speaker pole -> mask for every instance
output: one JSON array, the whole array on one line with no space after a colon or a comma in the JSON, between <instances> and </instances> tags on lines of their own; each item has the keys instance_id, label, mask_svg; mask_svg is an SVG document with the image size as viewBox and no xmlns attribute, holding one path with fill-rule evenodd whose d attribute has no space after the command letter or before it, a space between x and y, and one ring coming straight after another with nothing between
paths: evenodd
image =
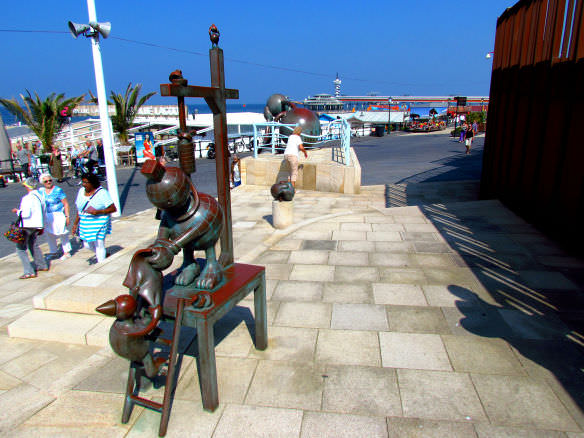
<instances>
[{"instance_id":1,"label":"speaker pole","mask_svg":"<svg viewBox=\"0 0 584 438\"><path fill-rule=\"evenodd\" d=\"M99 42L99 34L96 33L91 39L98 102L100 118L101 132L103 142L106 168L106 172L108 191L117 209L113 216L118 217L121 215L121 211L118 188L116 171L114 162L113 145L113 136L110 127L110 121L108 113L108 108L100 47ZM89 21L97 22L96 12L94 0L87 0Z\"/></svg>"}]
</instances>

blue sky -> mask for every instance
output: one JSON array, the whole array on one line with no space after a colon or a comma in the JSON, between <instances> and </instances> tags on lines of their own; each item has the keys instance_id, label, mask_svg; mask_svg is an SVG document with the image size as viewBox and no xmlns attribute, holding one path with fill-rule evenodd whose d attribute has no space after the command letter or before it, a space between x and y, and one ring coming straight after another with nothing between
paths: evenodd
<instances>
[{"instance_id":1,"label":"blue sky","mask_svg":"<svg viewBox=\"0 0 584 438\"><path fill-rule=\"evenodd\" d=\"M488 95L492 64L484 55L493 49L497 17L516 0L484 0L476 2L445 0L302 1L297 2L176 0L172 2L149 0L95 0L98 20L112 22L111 37L101 41L107 93L111 90L122 92L129 82L142 83L144 91L159 91L159 84L168 81L168 74L175 69L180 68L191 85L209 85L208 26L215 22L221 33L220 45L225 53L226 87L240 89L240 103L263 103L270 94L279 92L299 100L316 93L333 93L333 81L337 72L342 80L342 94L361 95L374 92L384 95ZM0 97L14 97L28 89L43 96L51 92L64 92L68 97L96 90L89 39L82 37L75 40L67 33L16 33L3 30L43 30L67 32L67 20L88 23L87 3L82 0L61 0L54 2L34 0L4 2L0 19L0 52L4 60L0 75ZM130 42L121 39L143 42L202 54L188 53ZM175 104L175 100L157 95L150 102ZM195 99L188 103L204 103Z\"/></svg>"}]
</instances>

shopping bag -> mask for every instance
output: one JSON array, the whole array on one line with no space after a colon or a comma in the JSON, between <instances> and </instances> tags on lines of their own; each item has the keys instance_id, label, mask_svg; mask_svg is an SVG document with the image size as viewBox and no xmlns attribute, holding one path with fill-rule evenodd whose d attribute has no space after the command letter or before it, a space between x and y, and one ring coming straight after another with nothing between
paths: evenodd
<instances>
[{"instance_id":1,"label":"shopping bag","mask_svg":"<svg viewBox=\"0 0 584 438\"><path fill-rule=\"evenodd\" d=\"M25 238L24 232L21 226L22 219L20 215L17 220L10 225L8 230L4 232L4 236L9 240L15 243L19 243L24 242Z\"/></svg>"}]
</instances>

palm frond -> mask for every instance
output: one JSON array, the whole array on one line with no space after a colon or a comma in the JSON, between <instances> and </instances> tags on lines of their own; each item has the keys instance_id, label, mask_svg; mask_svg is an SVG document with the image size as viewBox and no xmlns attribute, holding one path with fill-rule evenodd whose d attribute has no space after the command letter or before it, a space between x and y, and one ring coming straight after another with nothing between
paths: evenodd
<instances>
[{"instance_id":1,"label":"palm frond","mask_svg":"<svg viewBox=\"0 0 584 438\"><path fill-rule=\"evenodd\" d=\"M62 115L61 113L66 107L69 114L73 109L83 101L85 95L75 97L66 99L64 94L51 93L43 100L35 91L34 96L26 89L26 95L20 93L21 104L15 99L0 99L0 104L22 121L32 130L42 143L46 151L50 151L54 144L55 138L65 124L68 123L68 117Z\"/></svg>"},{"instance_id":2,"label":"palm frond","mask_svg":"<svg viewBox=\"0 0 584 438\"><path fill-rule=\"evenodd\" d=\"M139 109L146 101L156 93L154 92L149 93L138 100L142 85L138 84L134 87L130 81L123 95L111 91L110 96L117 113L111 117L113 129L118 133L118 137L122 144L128 144L129 132L133 125Z\"/></svg>"}]
</instances>

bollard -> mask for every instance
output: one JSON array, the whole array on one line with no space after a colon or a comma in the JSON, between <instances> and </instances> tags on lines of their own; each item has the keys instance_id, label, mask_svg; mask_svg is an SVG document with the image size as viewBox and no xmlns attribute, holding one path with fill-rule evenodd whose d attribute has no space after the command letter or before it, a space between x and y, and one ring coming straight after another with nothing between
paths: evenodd
<instances>
[{"instance_id":1,"label":"bollard","mask_svg":"<svg viewBox=\"0 0 584 438\"><path fill-rule=\"evenodd\" d=\"M275 228L282 229L286 228L293 223L293 217L294 201L282 202L275 200L272 203L272 213L273 225Z\"/></svg>"}]
</instances>

